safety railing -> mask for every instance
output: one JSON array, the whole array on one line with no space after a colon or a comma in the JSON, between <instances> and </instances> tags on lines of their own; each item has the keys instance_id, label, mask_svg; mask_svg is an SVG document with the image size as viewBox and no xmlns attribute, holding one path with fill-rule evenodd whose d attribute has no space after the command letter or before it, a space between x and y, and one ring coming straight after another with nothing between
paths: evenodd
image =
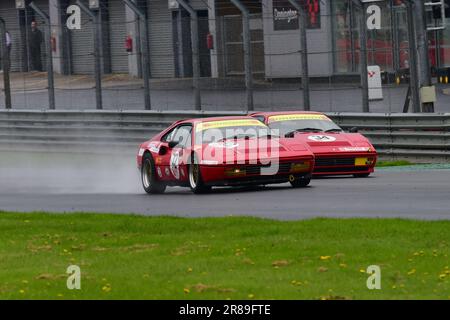
<instances>
[{"instance_id":1,"label":"safety railing","mask_svg":"<svg viewBox=\"0 0 450 320\"><path fill-rule=\"evenodd\" d=\"M0 112L0 150L76 152L111 153L132 151L138 147L139 143L146 141L175 121L182 119L215 116L244 115L244 112L186 111L97 111L93 110L79 111L62 111L10 110ZM352 113L328 113L330 117L345 130L355 127L373 143L382 157L392 159L407 159L418 162L444 162L450 160L450 114L374 114Z\"/></svg>"}]
</instances>

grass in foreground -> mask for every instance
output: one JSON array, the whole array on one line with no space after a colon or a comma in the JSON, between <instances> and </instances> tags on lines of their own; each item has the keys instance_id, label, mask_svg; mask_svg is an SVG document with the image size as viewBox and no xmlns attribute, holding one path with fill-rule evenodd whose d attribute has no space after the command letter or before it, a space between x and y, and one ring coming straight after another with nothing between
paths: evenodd
<instances>
[{"instance_id":1,"label":"grass in foreground","mask_svg":"<svg viewBox=\"0 0 450 320\"><path fill-rule=\"evenodd\" d=\"M271 299L407 299L428 298L450 299L450 222L425 222L400 220L324 219L285 222L247 218L221 218L189 219L166 217L147 217L123 215L61 214L57 215L0 213L0 299L75 299ZM366 283L368 276L365 271L369 265L380 265L382 274L382 290L367 290ZM65 269L74 264L81 267L81 290L67 290Z\"/></svg>"}]
</instances>

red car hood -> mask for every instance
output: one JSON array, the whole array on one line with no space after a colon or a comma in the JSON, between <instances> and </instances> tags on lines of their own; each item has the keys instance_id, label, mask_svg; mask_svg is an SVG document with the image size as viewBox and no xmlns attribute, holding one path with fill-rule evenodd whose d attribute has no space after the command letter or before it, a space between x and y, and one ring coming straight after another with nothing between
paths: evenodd
<instances>
[{"instance_id":1,"label":"red car hood","mask_svg":"<svg viewBox=\"0 0 450 320\"><path fill-rule=\"evenodd\" d=\"M374 152L375 149L368 139L358 133L303 133L299 132L294 135L294 137L290 139L299 143L306 144L314 154L333 153L361 153Z\"/></svg>"},{"instance_id":2,"label":"red car hood","mask_svg":"<svg viewBox=\"0 0 450 320\"><path fill-rule=\"evenodd\" d=\"M313 153L305 145L292 139L284 138L274 138L270 139L251 139L247 140L243 139L234 140L230 140L223 142L198 145L195 148L196 153L201 156L200 162L206 165L228 164L239 163L266 163L270 160L273 161L302 160L313 160Z\"/></svg>"}]
</instances>

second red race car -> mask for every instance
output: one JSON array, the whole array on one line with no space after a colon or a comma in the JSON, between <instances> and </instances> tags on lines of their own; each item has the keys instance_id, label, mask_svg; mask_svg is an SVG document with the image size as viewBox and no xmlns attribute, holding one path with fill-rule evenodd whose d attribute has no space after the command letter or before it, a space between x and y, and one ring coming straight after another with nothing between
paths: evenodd
<instances>
[{"instance_id":1,"label":"second red race car","mask_svg":"<svg viewBox=\"0 0 450 320\"><path fill-rule=\"evenodd\" d=\"M305 187L310 183L314 162L313 153L305 146L291 139L277 137L272 135L270 128L253 117L232 117L208 118L185 120L176 122L150 140L140 145L137 157L137 163L140 170L144 190L148 193L163 193L167 186L182 186L189 187L195 193L203 193L209 191L212 186L224 186L259 185L290 182L293 187Z\"/></svg>"},{"instance_id":2,"label":"second red race car","mask_svg":"<svg viewBox=\"0 0 450 320\"><path fill-rule=\"evenodd\" d=\"M377 153L374 147L367 138L356 132L347 133L324 114L316 112L288 112L271 112L255 113L250 115L266 124L276 133L283 137L290 138L307 145L315 155L315 161L314 176L327 175L352 175L356 177L367 177L374 172L374 168L377 160Z\"/></svg>"}]
</instances>

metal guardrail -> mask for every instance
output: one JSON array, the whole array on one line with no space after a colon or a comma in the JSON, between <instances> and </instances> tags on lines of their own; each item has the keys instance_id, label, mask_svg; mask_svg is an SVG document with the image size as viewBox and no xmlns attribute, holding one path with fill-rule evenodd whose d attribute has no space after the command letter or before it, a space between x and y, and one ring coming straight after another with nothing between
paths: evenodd
<instances>
[{"instance_id":1,"label":"metal guardrail","mask_svg":"<svg viewBox=\"0 0 450 320\"><path fill-rule=\"evenodd\" d=\"M349 113L343 113L341 114L330 114L334 121L346 130L352 127L358 127L361 133L369 138L383 158L394 159L404 159L419 162L445 162L450 161L450 114L371 114Z\"/></svg>"},{"instance_id":2,"label":"metal guardrail","mask_svg":"<svg viewBox=\"0 0 450 320\"><path fill-rule=\"evenodd\" d=\"M136 149L139 143L150 138L173 122L182 119L201 117L237 115L243 115L243 112L171 111L97 111L93 110L83 111L54 111L2 110L0 114L0 150L81 152L98 153L113 153ZM369 138L375 146L382 157L390 159L406 159L418 162L445 162L450 160L450 114L372 114L350 113L329 113L328 115L338 124L345 129L358 127L360 132Z\"/></svg>"}]
</instances>

